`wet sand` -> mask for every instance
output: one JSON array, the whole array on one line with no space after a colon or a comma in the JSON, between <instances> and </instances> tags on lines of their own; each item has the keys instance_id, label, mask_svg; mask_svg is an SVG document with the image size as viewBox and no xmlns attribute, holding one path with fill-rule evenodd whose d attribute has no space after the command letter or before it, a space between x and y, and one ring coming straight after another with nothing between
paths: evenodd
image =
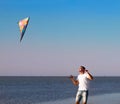
<instances>
[{"instance_id":1,"label":"wet sand","mask_svg":"<svg viewBox=\"0 0 120 104\"><path fill-rule=\"evenodd\" d=\"M115 93L111 94L106 94L93 96L89 96L88 103L89 104L120 104L120 93ZM38 104L75 104L75 98L71 98L67 99L61 100L46 102L40 103L35 103Z\"/></svg>"}]
</instances>

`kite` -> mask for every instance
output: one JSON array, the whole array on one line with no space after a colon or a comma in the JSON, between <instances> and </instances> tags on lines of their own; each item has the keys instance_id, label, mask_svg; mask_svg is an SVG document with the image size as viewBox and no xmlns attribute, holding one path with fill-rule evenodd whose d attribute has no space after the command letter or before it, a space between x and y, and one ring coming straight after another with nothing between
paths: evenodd
<instances>
[{"instance_id":1,"label":"kite","mask_svg":"<svg viewBox=\"0 0 120 104\"><path fill-rule=\"evenodd\" d=\"M20 39L20 43L22 39L26 30L30 17L28 17L24 19L19 21L18 23L20 30L21 35Z\"/></svg>"}]
</instances>

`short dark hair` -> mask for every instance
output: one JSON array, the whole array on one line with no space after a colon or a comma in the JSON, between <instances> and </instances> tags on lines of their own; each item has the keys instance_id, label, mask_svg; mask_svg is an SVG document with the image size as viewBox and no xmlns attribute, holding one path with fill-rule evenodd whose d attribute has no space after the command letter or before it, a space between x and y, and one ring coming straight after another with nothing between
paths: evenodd
<instances>
[{"instance_id":1,"label":"short dark hair","mask_svg":"<svg viewBox=\"0 0 120 104\"><path fill-rule=\"evenodd\" d=\"M81 68L85 70L86 68L84 66L80 66Z\"/></svg>"}]
</instances>

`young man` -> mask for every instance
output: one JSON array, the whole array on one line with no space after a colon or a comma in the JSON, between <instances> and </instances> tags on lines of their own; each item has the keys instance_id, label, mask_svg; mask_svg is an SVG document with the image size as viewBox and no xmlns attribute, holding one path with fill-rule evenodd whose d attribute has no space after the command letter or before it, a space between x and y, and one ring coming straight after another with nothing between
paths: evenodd
<instances>
[{"instance_id":1,"label":"young man","mask_svg":"<svg viewBox=\"0 0 120 104\"><path fill-rule=\"evenodd\" d=\"M88 80L93 80L93 76L87 71L89 70L86 70L84 66L80 66L79 70L79 74L77 78L78 79L74 79L74 78L71 74L70 78L74 85L79 85L78 91L76 95L76 104L79 104L82 99L83 104L87 104L88 94Z\"/></svg>"}]
</instances>

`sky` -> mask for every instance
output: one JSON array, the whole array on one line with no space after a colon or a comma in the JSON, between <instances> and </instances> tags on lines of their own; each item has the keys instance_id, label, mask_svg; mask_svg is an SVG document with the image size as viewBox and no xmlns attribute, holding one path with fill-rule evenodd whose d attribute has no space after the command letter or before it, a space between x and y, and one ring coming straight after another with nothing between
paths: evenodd
<instances>
[{"instance_id":1,"label":"sky","mask_svg":"<svg viewBox=\"0 0 120 104\"><path fill-rule=\"evenodd\" d=\"M78 75L78 69L81 65L85 66L88 71L94 76L120 76L120 0L1 0L0 3L0 76L61 76ZM30 20L25 34L23 38L22 42L20 42L20 30L19 32L18 21L30 16Z\"/></svg>"}]
</instances>

